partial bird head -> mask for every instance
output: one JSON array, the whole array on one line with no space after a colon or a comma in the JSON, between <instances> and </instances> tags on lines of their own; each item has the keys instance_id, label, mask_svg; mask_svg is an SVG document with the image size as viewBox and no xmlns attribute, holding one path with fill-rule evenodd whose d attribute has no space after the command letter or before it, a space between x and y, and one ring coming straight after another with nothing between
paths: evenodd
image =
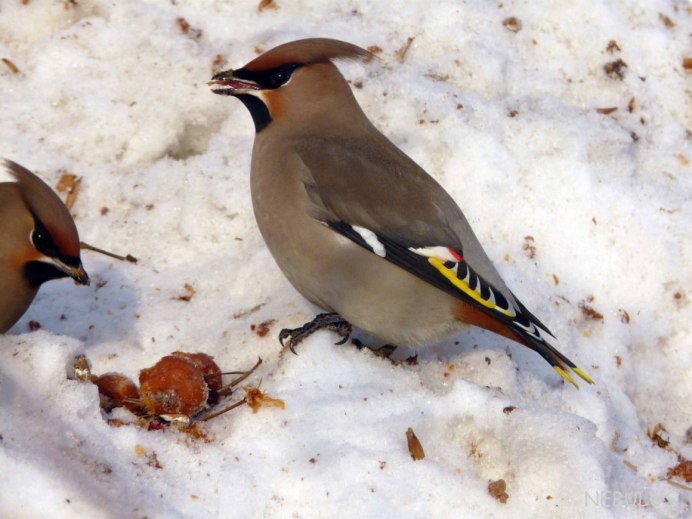
<instances>
[{"instance_id":1,"label":"partial bird head","mask_svg":"<svg viewBox=\"0 0 692 519\"><path fill-rule=\"evenodd\" d=\"M0 290L0 311L0 333L6 331L25 312L41 284L52 279L71 277L79 284L88 285L90 280L82 265L80 254L80 241L75 224L68 210L54 191L36 175L20 165L5 159L0 164Z\"/></svg>"},{"instance_id":2,"label":"partial bird head","mask_svg":"<svg viewBox=\"0 0 692 519\"><path fill-rule=\"evenodd\" d=\"M332 111L338 112L345 126L354 124L352 119L363 118L363 114L355 100L347 82L331 61L338 59L346 59L367 61L375 57L370 52L350 43L324 38L310 38L283 44L266 52L239 69L223 71L214 75L209 84L215 94L236 96L250 111L258 133L271 124L286 122L295 126L310 120L309 128L313 131L327 130L335 123L327 116Z\"/></svg>"}]
</instances>

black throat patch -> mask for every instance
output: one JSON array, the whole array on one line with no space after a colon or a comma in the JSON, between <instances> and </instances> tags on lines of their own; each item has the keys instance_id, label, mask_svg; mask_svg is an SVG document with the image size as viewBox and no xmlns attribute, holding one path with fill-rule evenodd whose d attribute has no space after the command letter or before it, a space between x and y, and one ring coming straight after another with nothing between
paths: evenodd
<instances>
[{"instance_id":1,"label":"black throat patch","mask_svg":"<svg viewBox=\"0 0 692 519\"><path fill-rule=\"evenodd\" d=\"M63 278L68 276L66 273L49 263L41 261L32 261L24 265L24 276L31 285L37 288L45 282L55 279Z\"/></svg>"},{"instance_id":2,"label":"black throat patch","mask_svg":"<svg viewBox=\"0 0 692 519\"><path fill-rule=\"evenodd\" d=\"M268 109L264 102L256 96L249 94L239 94L235 96L244 104L251 114L255 127L256 133L258 133L268 125L272 120Z\"/></svg>"}]
</instances>

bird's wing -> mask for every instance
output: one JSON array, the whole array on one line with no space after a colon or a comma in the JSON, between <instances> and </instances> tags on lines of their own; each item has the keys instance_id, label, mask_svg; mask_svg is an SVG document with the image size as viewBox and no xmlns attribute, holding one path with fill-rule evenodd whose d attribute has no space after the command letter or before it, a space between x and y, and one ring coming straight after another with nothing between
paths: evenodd
<instances>
[{"instance_id":1,"label":"bird's wing","mask_svg":"<svg viewBox=\"0 0 692 519\"><path fill-rule=\"evenodd\" d=\"M553 334L511 292L492 265L458 206L440 185L405 155L387 141L389 147L361 141L315 139L319 142L298 150L306 169L304 183L313 206L311 210L314 217L332 229L360 246L422 279L503 324L513 331L519 341L538 352L567 380L575 383L567 373L568 368L591 383L590 378L544 339L541 333Z\"/></svg>"},{"instance_id":2,"label":"bird's wing","mask_svg":"<svg viewBox=\"0 0 692 519\"><path fill-rule=\"evenodd\" d=\"M443 285L445 291L459 291L430 264L427 257L412 251L445 248L463 254L464 263L497 294L498 301L507 301L505 308L518 307L518 303L494 267L458 206L447 192L429 175L378 132L367 139L312 139L298 148L298 155L305 166L303 182L311 202L310 210L313 217L344 234L349 226L367 229L392 247L397 247L397 254L387 259L399 258L400 266L437 285ZM432 277L426 275L427 270L432 272Z\"/></svg>"}]
</instances>

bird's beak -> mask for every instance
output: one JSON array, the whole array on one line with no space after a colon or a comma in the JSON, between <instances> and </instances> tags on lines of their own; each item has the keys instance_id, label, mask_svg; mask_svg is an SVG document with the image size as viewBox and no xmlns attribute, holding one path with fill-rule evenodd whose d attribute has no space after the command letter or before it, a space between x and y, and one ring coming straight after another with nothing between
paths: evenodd
<instances>
[{"instance_id":1,"label":"bird's beak","mask_svg":"<svg viewBox=\"0 0 692 519\"><path fill-rule=\"evenodd\" d=\"M90 284L90 279L79 259L75 261L70 261L71 265L70 265L56 258L51 258L52 263L60 270L62 271L74 280L78 284L89 286Z\"/></svg>"},{"instance_id":2,"label":"bird's beak","mask_svg":"<svg viewBox=\"0 0 692 519\"><path fill-rule=\"evenodd\" d=\"M262 90L262 86L255 82L250 80L235 77L232 69L220 72L214 75L211 80L207 83L211 88L213 93L221 95L237 95L253 91Z\"/></svg>"},{"instance_id":3,"label":"bird's beak","mask_svg":"<svg viewBox=\"0 0 692 519\"><path fill-rule=\"evenodd\" d=\"M90 278L85 270L81 264L79 267L71 269L68 273L71 278L75 280L75 282L82 285L89 286L90 284Z\"/></svg>"}]
</instances>

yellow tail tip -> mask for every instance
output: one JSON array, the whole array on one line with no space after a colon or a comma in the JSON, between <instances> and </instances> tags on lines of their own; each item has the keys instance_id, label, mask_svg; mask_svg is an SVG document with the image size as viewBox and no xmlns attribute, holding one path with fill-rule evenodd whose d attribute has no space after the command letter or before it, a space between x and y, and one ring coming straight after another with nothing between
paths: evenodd
<instances>
[{"instance_id":1,"label":"yellow tail tip","mask_svg":"<svg viewBox=\"0 0 692 519\"><path fill-rule=\"evenodd\" d=\"M579 389L579 386L569 374L569 373L565 371L562 367L558 366L553 366L556 372L565 380L570 383L577 389Z\"/></svg>"},{"instance_id":2,"label":"yellow tail tip","mask_svg":"<svg viewBox=\"0 0 692 519\"><path fill-rule=\"evenodd\" d=\"M584 371L577 367L575 367L571 369L575 373L581 378L585 381L590 384L595 384L595 383L591 378L591 377L584 372Z\"/></svg>"}]
</instances>

